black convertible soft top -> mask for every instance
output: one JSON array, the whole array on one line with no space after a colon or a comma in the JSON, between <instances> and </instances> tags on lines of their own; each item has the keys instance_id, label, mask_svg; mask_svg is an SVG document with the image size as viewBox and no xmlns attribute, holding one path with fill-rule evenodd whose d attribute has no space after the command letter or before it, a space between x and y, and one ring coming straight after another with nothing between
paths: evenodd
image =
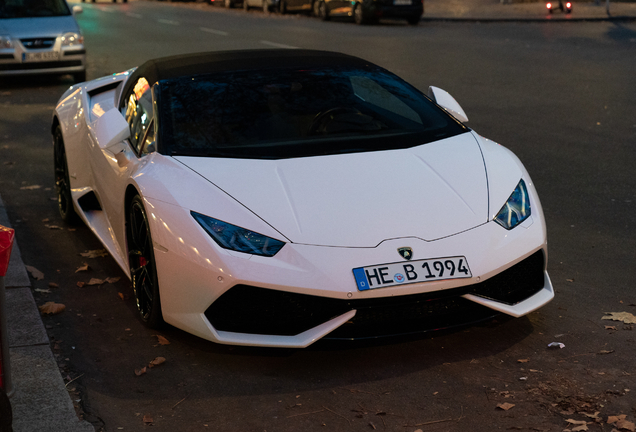
<instances>
[{"instance_id":1,"label":"black convertible soft top","mask_svg":"<svg viewBox=\"0 0 636 432\"><path fill-rule=\"evenodd\" d=\"M122 96L128 94L139 77L145 77L151 86L161 80L174 78L206 74L218 72L273 69L308 68L342 66L353 66L361 68L365 68L370 66L377 67L371 63L356 57L340 53L325 51L297 49L264 49L260 50L243 50L210 52L187 54L160 58L147 61L137 68L128 80Z\"/></svg>"}]
</instances>

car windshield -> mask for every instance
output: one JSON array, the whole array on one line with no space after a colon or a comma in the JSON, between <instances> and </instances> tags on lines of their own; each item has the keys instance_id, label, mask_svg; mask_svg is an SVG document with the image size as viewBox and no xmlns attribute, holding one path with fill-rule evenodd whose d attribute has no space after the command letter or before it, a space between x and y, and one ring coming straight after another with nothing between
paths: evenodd
<instances>
[{"instance_id":1,"label":"car windshield","mask_svg":"<svg viewBox=\"0 0 636 432\"><path fill-rule=\"evenodd\" d=\"M202 76L183 77L161 81L155 91L158 102L160 123L158 149L162 154L238 158L275 159L406 148L453 136L468 130L434 104L420 92L394 75L380 68L343 68L331 67L308 70L266 70L219 73Z\"/></svg>"},{"instance_id":2,"label":"car windshield","mask_svg":"<svg viewBox=\"0 0 636 432\"><path fill-rule=\"evenodd\" d=\"M64 0L0 0L0 18L24 18L41 17L62 16L71 15L69 8Z\"/></svg>"}]
</instances>

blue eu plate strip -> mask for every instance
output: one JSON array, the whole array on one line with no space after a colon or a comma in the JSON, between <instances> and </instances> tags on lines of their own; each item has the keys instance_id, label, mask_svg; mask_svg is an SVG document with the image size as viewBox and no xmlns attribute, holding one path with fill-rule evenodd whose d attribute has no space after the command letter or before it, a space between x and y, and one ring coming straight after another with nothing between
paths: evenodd
<instances>
[{"instance_id":1,"label":"blue eu plate strip","mask_svg":"<svg viewBox=\"0 0 636 432\"><path fill-rule=\"evenodd\" d=\"M365 290L369 290L369 283L365 272L363 268L357 268L352 270L358 287L358 290L362 291Z\"/></svg>"}]
</instances>

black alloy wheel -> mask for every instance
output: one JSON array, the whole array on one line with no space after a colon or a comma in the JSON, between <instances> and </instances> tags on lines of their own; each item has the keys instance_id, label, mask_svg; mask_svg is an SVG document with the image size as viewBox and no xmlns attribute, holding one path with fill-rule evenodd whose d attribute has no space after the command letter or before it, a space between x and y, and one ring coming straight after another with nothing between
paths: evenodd
<instances>
[{"instance_id":1,"label":"black alloy wheel","mask_svg":"<svg viewBox=\"0 0 636 432\"><path fill-rule=\"evenodd\" d=\"M58 209L61 217L64 222L72 225L77 224L80 220L74 209L72 199L69 174L64 142L62 135L61 127L58 125L55 130L53 138L54 142L54 176L58 205Z\"/></svg>"},{"instance_id":2,"label":"black alloy wheel","mask_svg":"<svg viewBox=\"0 0 636 432\"><path fill-rule=\"evenodd\" d=\"M158 285L158 281L153 246L148 220L141 197L137 195L133 199L128 210L126 231L127 235L128 253L131 282L136 301L138 311L143 322L150 328L160 327L163 322Z\"/></svg>"}]
</instances>

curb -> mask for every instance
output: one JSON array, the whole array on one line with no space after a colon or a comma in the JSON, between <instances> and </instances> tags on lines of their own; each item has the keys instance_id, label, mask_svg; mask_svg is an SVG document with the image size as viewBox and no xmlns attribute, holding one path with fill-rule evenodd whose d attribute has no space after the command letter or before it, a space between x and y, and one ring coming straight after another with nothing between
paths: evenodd
<instances>
[{"instance_id":1,"label":"curb","mask_svg":"<svg viewBox=\"0 0 636 432\"><path fill-rule=\"evenodd\" d=\"M14 241L7 274L4 280L6 295L10 360L13 389L13 394L10 400L13 412L13 432L95 432L94 427L89 423L78 418L52 352L47 334L31 290L31 284L16 241ZM11 227L1 196L0 197L0 225Z\"/></svg>"}]
</instances>

